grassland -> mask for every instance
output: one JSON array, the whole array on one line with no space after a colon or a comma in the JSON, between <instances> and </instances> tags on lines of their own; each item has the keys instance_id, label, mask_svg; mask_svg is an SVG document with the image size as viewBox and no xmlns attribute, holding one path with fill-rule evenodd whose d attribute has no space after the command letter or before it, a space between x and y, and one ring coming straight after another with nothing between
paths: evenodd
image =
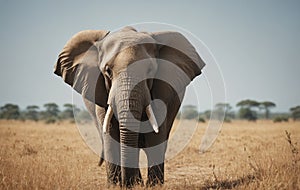
<instances>
[{"instance_id":1,"label":"grassland","mask_svg":"<svg viewBox=\"0 0 300 190\"><path fill-rule=\"evenodd\" d=\"M284 189L300 189L300 123L291 121L287 123L273 123L269 121L259 121L255 123L251 123L244 121L235 121L231 123L225 123L217 140L208 152L199 154L199 146L206 124L200 124L191 141L180 154L165 163L165 185L154 189ZM46 124L40 122L2 121L0 123L0 189L106 189L105 166L97 167L98 157L84 143L75 125L70 123Z\"/></svg>"}]
</instances>

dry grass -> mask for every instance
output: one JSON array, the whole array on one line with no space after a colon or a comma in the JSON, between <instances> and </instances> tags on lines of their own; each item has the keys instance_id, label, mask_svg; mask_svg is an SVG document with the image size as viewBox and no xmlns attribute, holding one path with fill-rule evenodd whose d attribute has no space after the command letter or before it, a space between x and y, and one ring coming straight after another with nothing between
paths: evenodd
<instances>
[{"instance_id":1,"label":"dry grass","mask_svg":"<svg viewBox=\"0 0 300 190\"><path fill-rule=\"evenodd\" d=\"M300 122L279 123L275 124L269 121L259 121L255 123L240 121L224 124L224 126L216 142L210 150L203 154L199 154L199 147L205 124L200 124L192 140L184 150L174 158L166 162L166 176L165 185L154 189L275 189L300 189L300 145ZM74 124L64 123L46 125L42 123L10 121L0 121L0 189L106 189L105 167L97 167L98 158L83 142Z\"/></svg>"}]
</instances>

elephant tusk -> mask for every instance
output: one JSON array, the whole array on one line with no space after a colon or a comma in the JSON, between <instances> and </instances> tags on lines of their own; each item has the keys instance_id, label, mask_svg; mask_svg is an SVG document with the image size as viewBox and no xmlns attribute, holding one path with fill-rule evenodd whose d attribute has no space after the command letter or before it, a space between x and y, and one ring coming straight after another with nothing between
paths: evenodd
<instances>
[{"instance_id":1,"label":"elephant tusk","mask_svg":"<svg viewBox=\"0 0 300 190\"><path fill-rule=\"evenodd\" d=\"M111 118L112 120L113 112L112 108L109 104L109 106L106 113L103 124L103 132L105 135L108 130L108 128L110 124Z\"/></svg>"},{"instance_id":2,"label":"elephant tusk","mask_svg":"<svg viewBox=\"0 0 300 190\"><path fill-rule=\"evenodd\" d=\"M146 113L148 117L153 129L155 132L156 133L160 132L159 131L158 125L156 119L154 115L153 110L150 104L146 107Z\"/></svg>"}]
</instances>

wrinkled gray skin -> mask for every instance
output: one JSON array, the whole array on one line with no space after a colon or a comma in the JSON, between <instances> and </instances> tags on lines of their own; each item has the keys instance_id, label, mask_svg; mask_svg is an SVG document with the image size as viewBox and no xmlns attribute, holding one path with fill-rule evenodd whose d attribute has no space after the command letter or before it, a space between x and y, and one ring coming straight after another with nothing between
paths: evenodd
<instances>
[{"instance_id":1,"label":"wrinkled gray skin","mask_svg":"<svg viewBox=\"0 0 300 190\"><path fill-rule=\"evenodd\" d=\"M104 159L106 163L107 179L109 184L119 184L124 187L131 187L136 184L142 184L143 182L138 165L139 149L143 149L147 155L148 163L148 178L146 184L150 186L164 183L164 159L167 143L152 151L146 148L155 146L167 141L172 125L181 103L186 87L193 78L200 74L202 69L205 65L191 44L180 34L176 32L141 33L129 26L119 31L110 34L106 31L83 31L71 38L62 51L55 67L55 73L61 77L78 92L83 96L84 101L98 128L104 145L99 164L101 165ZM142 126L140 121L147 121L148 119L145 109L154 99L159 99L165 103L167 110L167 114L160 124L158 133L154 132L149 122L144 122ZM114 114L110 122L107 133L103 135L102 128L108 105L113 108ZM164 62L159 60L165 60L170 62L186 74L187 78L178 72L174 72L168 68ZM154 114L156 118L161 117L160 108L153 103ZM157 76L167 76L168 82L157 80ZM142 129L149 129L148 133L138 133ZM128 162L135 163L129 167L125 167ZM135 152L127 147L136 147ZM114 141L120 142L117 146ZM170 82L176 87L170 86ZM148 58L157 58L158 60Z\"/></svg>"}]
</instances>

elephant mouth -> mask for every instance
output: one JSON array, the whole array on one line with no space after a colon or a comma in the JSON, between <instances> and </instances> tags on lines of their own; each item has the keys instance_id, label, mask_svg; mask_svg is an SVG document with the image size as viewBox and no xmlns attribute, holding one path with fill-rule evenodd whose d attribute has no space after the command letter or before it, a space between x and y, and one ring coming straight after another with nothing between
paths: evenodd
<instances>
[{"instance_id":1,"label":"elephant mouth","mask_svg":"<svg viewBox=\"0 0 300 190\"><path fill-rule=\"evenodd\" d=\"M156 118L155 117L151 104L150 103L147 107L146 105L145 111L151 125L155 133L159 133L159 129ZM104 118L103 129L103 133L106 134L108 130L111 120L113 116L113 109L111 105L109 105L106 113Z\"/></svg>"}]
</instances>

